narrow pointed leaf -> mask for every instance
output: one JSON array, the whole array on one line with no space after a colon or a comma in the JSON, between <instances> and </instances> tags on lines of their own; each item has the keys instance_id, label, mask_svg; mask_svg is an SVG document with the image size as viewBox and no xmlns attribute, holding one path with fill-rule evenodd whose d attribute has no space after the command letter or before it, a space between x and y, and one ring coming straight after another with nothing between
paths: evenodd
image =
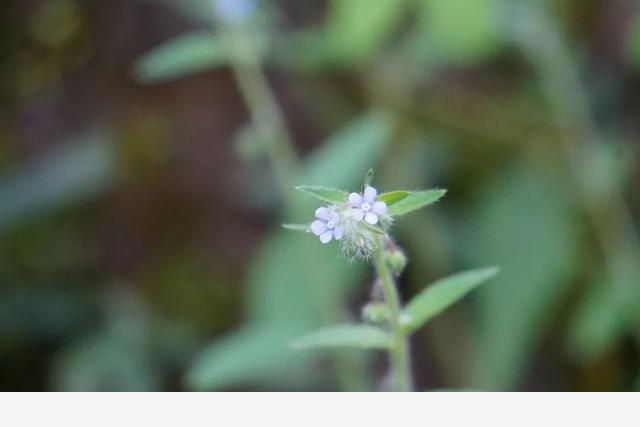
<instances>
[{"instance_id":1,"label":"narrow pointed leaf","mask_svg":"<svg viewBox=\"0 0 640 427\"><path fill-rule=\"evenodd\" d=\"M388 207L408 197L410 193L407 191L392 191L388 192L382 194L378 196L378 200L385 202Z\"/></svg>"},{"instance_id":2,"label":"narrow pointed leaf","mask_svg":"<svg viewBox=\"0 0 640 427\"><path fill-rule=\"evenodd\" d=\"M462 298L472 290L497 274L499 270L496 266L459 273L439 280L426 288L411 301L403 311L402 315L404 327L407 331L411 332L417 329L430 319L437 315Z\"/></svg>"},{"instance_id":3,"label":"narrow pointed leaf","mask_svg":"<svg viewBox=\"0 0 640 427\"><path fill-rule=\"evenodd\" d=\"M288 230L295 231L305 232L309 232L309 225L307 224L282 224L282 227Z\"/></svg>"},{"instance_id":4,"label":"narrow pointed leaf","mask_svg":"<svg viewBox=\"0 0 640 427\"><path fill-rule=\"evenodd\" d=\"M314 197L320 200L331 203L344 203L347 198L347 192L340 190L325 187L313 186L297 186L296 189Z\"/></svg>"},{"instance_id":5,"label":"narrow pointed leaf","mask_svg":"<svg viewBox=\"0 0 640 427\"><path fill-rule=\"evenodd\" d=\"M290 345L296 349L330 348L349 347L367 349L379 348L381 349L390 348L392 343L391 337L387 333L380 329L369 325L353 324L344 324L324 328L299 338Z\"/></svg>"},{"instance_id":6,"label":"narrow pointed leaf","mask_svg":"<svg viewBox=\"0 0 640 427\"><path fill-rule=\"evenodd\" d=\"M434 203L441 199L445 194L447 190L439 189L429 190L409 193L406 197L389 207L388 213L392 216L397 216L406 214Z\"/></svg>"},{"instance_id":7,"label":"narrow pointed leaf","mask_svg":"<svg viewBox=\"0 0 640 427\"><path fill-rule=\"evenodd\" d=\"M374 173L373 169L369 169L366 174L364 180L364 187L370 186L373 181Z\"/></svg>"},{"instance_id":8,"label":"narrow pointed leaf","mask_svg":"<svg viewBox=\"0 0 640 427\"><path fill-rule=\"evenodd\" d=\"M167 81L187 76L199 72L211 69L224 64L227 58L221 43L212 32L198 32L180 36L163 44L144 55L138 62L135 69L135 75L138 80L145 83L155 83Z\"/></svg>"}]
</instances>

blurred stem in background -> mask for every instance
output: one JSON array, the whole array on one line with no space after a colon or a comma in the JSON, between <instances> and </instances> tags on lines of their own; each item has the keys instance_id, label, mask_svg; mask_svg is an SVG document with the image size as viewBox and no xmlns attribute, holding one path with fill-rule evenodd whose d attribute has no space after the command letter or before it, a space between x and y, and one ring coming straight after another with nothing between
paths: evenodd
<instances>
[{"instance_id":1,"label":"blurred stem in background","mask_svg":"<svg viewBox=\"0 0 640 427\"><path fill-rule=\"evenodd\" d=\"M296 212L296 206L291 197L291 187L298 170L298 160L294 150L292 141L276 100L261 66L260 55L245 28L239 25L229 24L220 19L219 24L221 28L220 34L228 52L232 71L241 93L249 110L253 125L264 146L277 182L279 192L284 201L288 213Z\"/></svg>"},{"instance_id":2,"label":"blurred stem in background","mask_svg":"<svg viewBox=\"0 0 640 427\"><path fill-rule=\"evenodd\" d=\"M230 66L243 98L249 110L252 124L264 147L284 205L286 217L304 217L308 213L303 205L297 202L292 190L302 167L293 147L293 142L278 104L261 64L261 52L249 30L241 21L237 22L226 20L221 16L215 16L219 29L219 33L227 51ZM349 391L360 391L369 389L366 379L365 367L359 355L343 353L335 356L334 360L337 380L342 390ZM325 321L332 322L345 316L342 309L334 304L321 304ZM308 270L312 271L318 268L313 259L307 259ZM319 301L324 299L321 289L314 289ZM306 283L300 283L301 287Z\"/></svg>"}]
</instances>

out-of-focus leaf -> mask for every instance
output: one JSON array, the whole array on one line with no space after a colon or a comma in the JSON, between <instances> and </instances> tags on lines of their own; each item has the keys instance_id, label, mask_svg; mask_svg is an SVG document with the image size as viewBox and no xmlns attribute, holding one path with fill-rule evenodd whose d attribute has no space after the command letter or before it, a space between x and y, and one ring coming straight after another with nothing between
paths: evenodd
<instances>
[{"instance_id":1,"label":"out-of-focus leaf","mask_svg":"<svg viewBox=\"0 0 640 427\"><path fill-rule=\"evenodd\" d=\"M631 237L624 235L615 250L610 250L609 256L610 264L606 273L601 273L588 289L577 310L570 324L568 341L569 347L569 353L577 359L589 361L599 357L627 332L634 331L640 321L640 266L635 251L624 244L624 239Z\"/></svg>"},{"instance_id":2,"label":"out-of-focus leaf","mask_svg":"<svg viewBox=\"0 0 640 427\"><path fill-rule=\"evenodd\" d=\"M54 388L59 391L81 392L96 391L110 392L115 391L154 391L159 389L159 382L156 374L145 357L143 349L131 347L113 337L100 335L88 339L68 348L60 357L54 371Z\"/></svg>"},{"instance_id":3,"label":"out-of-focus leaf","mask_svg":"<svg viewBox=\"0 0 640 427\"><path fill-rule=\"evenodd\" d=\"M611 346L620 335L625 331L626 323L625 315L615 294L615 290L612 285L606 281L600 280L591 286L586 296L578 308L572 320L568 339L569 351L574 357L585 360L590 360L600 355Z\"/></svg>"},{"instance_id":4,"label":"out-of-focus leaf","mask_svg":"<svg viewBox=\"0 0 640 427\"><path fill-rule=\"evenodd\" d=\"M151 347L152 328L148 314L144 306L136 296L128 292L116 292L106 297L108 320L104 328L97 333L67 347L56 358L53 371L53 386L57 391L154 391L160 389L160 374L153 362L154 351Z\"/></svg>"},{"instance_id":5,"label":"out-of-focus leaf","mask_svg":"<svg viewBox=\"0 0 640 427\"><path fill-rule=\"evenodd\" d=\"M45 215L68 204L91 197L103 191L114 182L117 176L117 167L114 153L108 143L95 133L80 137L59 149L49 153L38 162L32 165L0 179L0 231L11 225L16 221L31 217Z\"/></svg>"},{"instance_id":6,"label":"out-of-focus leaf","mask_svg":"<svg viewBox=\"0 0 640 427\"><path fill-rule=\"evenodd\" d=\"M327 26L335 48L339 50L345 60L357 60L369 57L379 49L397 27L398 21L406 3L402 0L377 0L373 2L369 0L332 0L329 21Z\"/></svg>"},{"instance_id":7,"label":"out-of-focus leaf","mask_svg":"<svg viewBox=\"0 0 640 427\"><path fill-rule=\"evenodd\" d=\"M308 358L291 351L288 347L288 342L291 338L291 332L281 327L256 327L245 328L219 340L200 354L189 371L186 378L187 384L192 388L197 390L220 389L244 382L248 383L265 380L287 368L291 369Z\"/></svg>"},{"instance_id":8,"label":"out-of-focus leaf","mask_svg":"<svg viewBox=\"0 0 640 427\"><path fill-rule=\"evenodd\" d=\"M440 189L435 189L431 190L414 192L410 192L406 197L389 207L388 214L392 216L398 216L406 214L424 207L434 203L441 199L446 194L446 190Z\"/></svg>"},{"instance_id":9,"label":"out-of-focus leaf","mask_svg":"<svg viewBox=\"0 0 640 427\"><path fill-rule=\"evenodd\" d=\"M10 345L15 346L19 343L24 342L31 345L40 344L49 340L59 339L66 334L70 334L86 315L87 309L82 308L87 302L85 298L79 298L77 294L66 291L47 289L29 289L25 287L15 291L5 291L0 294L0 337L1 345Z\"/></svg>"},{"instance_id":10,"label":"out-of-focus leaf","mask_svg":"<svg viewBox=\"0 0 640 427\"><path fill-rule=\"evenodd\" d=\"M499 176L478 201L468 224L468 232L462 243L472 263L500 265L500 275L478 291L479 314L478 339L481 354L477 372L479 385L485 388L502 390L514 387L518 382L544 329L568 288L575 261L576 234L572 226L574 222L567 202L570 198L561 185L562 181L556 181L524 164L519 163Z\"/></svg>"},{"instance_id":11,"label":"out-of-focus leaf","mask_svg":"<svg viewBox=\"0 0 640 427\"><path fill-rule=\"evenodd\" d=\"M495 267L489 267L460 273L441 279L426 288L419 294L412 299L402 313L402 321L404 326L409 332L413 332L429 320L443 311L463 297L471 291L497 274L499 269Z\"/></svg>"},{"instance_id":12,"label":"out-of-focus leaf","mask_svg":"<svg viewBox=\"0 0 640 427\"><path fill-rule=\"evenodd\" d=\"M297 186L296 189L311 196L322 201L330 203L336 203L338 204L346 202L347 198L347 192L340 190L329 188L317 186Z\"/></svg>"},{"instance_id":13,"label":"out-of-focus leaf","mask_svg":"<svg viewBox=\"0 0 640 427\"><path fill-rule=\"evenodd\" d=\"M378 197L379 200L385 202L388 207L408 197L410 193L406 191L393 191L391 192L387 192L380 195Z\"/></svg>"},{"instance_id":14,"label":"out-of-focus leaf","mask_svg":"<svg viewBox=\"0 0 640 427\"><path fill-rule=\"evenodd\" d=\"M391 124L388 117L384 113L375 111L366 113L354 119L332 136L320 147L305 159L303 172L298 182L331 187L355 187L361 178L380 156L384 147L391 135Z\"/></svg>"},{"instance_id":15,"label":"out-of-focus leaf","mask_svg":"<svg viewBox=\"0 0 640 427\"><path fill-rule=\"evenodd\" d=\"M332 0L326 26L320 30L304 32L295 38L288 52L283 52L287 55L287 61L304 68L322 68L336 66L348 66L361 63L370 59L380 50L393 34L398 27L398 23L405 9L406 1L402 0L351 0L347 1L339 0Z\"/></svg>"},{"instance_id":16,"label":"out-of-focus leaf","mask_svg":"<svg viewBox=\"0 0 640 427\"><path fill-rule=\"evenodd\" d=\"M299 350L305 349L347 347L352 347L366 349L381 349L390 348L392 344L392 339L390 335L384 331L376 327L360 324L344 324L323 328L297 339L291 343L292 347Z\"/></svg>"},{"instance_id":17,"label":"out-of-focus leaf","mask_svg":"<svg viewBox=\"0 0 640 427\"><path fill-rule=\"evenodd\" d=\"M293 366L301 367L313 360L313 353L292 352L288 345L291 340L324 324L341 321L342 303L350 285L356 283L363 273L363 269L337 257L335 251L313 239L284 231L279 231L266 238L256 253L249 272L248 285L249 304L247 308L248 323L242 330L212 344L205 349L188 375L189 384L199 389L216 389L240 382L257 381L290 371ZM385 115L370 113L358 118L330 139L306 159L299 182L317 183L326 187L359 186L364 172L373 165L381 154L388 139L390 127ZM306 197L301 197L300 203L312 213L313 203Z\"/></svg>"},{"instance_id":18,"label":"out-of-focus leaf","mask_svg":"<svg viewBox=\"0 0 640 427\"><path fill-rule=\"evenodd\" d=\"M453 61L465 61L481 59L496 50L499 37L499 30L495 0L420 0L421 10L419 21L419 40L429 49L424 51L425 55L437 54Z\"/></svg>"},{"instance_id":19,"label":"out-of-focus leaf","mask_svg":"<svg viewBox=\"0 0 640 427\"><path fill-rule=\"evenodd\" d=\"M165 43L145 54L137 63L135 69L136 78L140 81L146 83L157 83L176 79L224 65L228 59L222 44L213 32L198 32L180 36Z\"/></svg>"}]
</instances>

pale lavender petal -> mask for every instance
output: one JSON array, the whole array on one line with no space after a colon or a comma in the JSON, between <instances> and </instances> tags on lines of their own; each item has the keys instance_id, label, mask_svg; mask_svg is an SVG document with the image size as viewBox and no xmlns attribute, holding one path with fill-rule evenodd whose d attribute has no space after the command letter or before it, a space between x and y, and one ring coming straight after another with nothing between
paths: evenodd
<instances>
[{"instance_id":1,"label":"pale lavender petal","mask_svg":"<svg viewBox=\"0 0 640 427\"><path fill-rule=\"evenodd\" d=\"M316 209L315 214L316 218L324 220L329 220L329 214L330 212L328 208L324 207L319 207L321 208Z\"/></svg>"},{"instance_id":2,"label":"pale lavender petal","mask_svg":"<svg viewBox=\"0 0 640 427\"><path fill-rule=\"evenodd\" d=\"M333 236L335 240L339 240L341 239L343 235L343 231L341 227L337 226L333 231Z\"/></svg>"},{"instance_id":3,"label":"pale lavender petal","mask_svg":"<svg viewBox=\"0 0 640 427\"><path fill-rule=\"evenodd\" d=\"M365 215L365 220L368 224L373 225L374 225L378 222L378 218L376 214L370 212Z\"/></svg>"},{"instance_id":4,"label":"pale lavender petal","mask_svg":"<svg viewBox=\"0 0 640 427\"><path fill-rule=\"evenodd\" d=\"M363 200L361 195L357 193L354 192L349 194L348 199L350 204L355 207L359 207L361 205L362 201Z\"/></svg>"},{"instance_id":5,"label":"pale lavender petal","mask_svg":"<svg viewBox=\"0 0 640 427\"><path fill-rule=\"evenodd\" d=\"M365 189L364 194L364 200L370 204L373 204L377 196L377 190L374 188L369 186Z\"/></svg>"},{"instance_id":6,"label":"pale lavender petal","mask_svg":"<svg viewBox=\"0 0 640 427\"><path fill-rule=\"evenodd\" d=\"M383 215L387 213L387 207L386 203L380 201L376 201L372 206L372 210L375 214L379 215Z\"/></svg>"},{"instance_id":7,"label":"pale lavender petal","mask_svg":"<svg viewBox=\"0 0 640 427\"><path fill-rule=\"evenodd\" d=\"M334 233L330 230L326 230L323 234L320 235L320 241L324 244L325 244L332 240L333 234Z\"/></svg>"},{"instance_id":8,"label":"pale lavender petal","mask_svg":"<svg viewBox=\"0 0 640 427\"><path fill-rule=\"evenodd\" d=\"M338 223L339 219L339 215L335 212L334 213L333 211L329 213L329 217L328 219L333 222L334 222L334 224Z\"/></svg>"},{"instance_id":9,"label":"pale lavender petal","mask_svg":"<svg viewBox=\"0 0 640 427\"><path fill-rule=\"evenodd\" d=\"M357 209L353 209L352 212L352 216L358 221L362 221L364 218L364 212L361 210Z\"/></svg>"},{"instance_id":10,"label":"pale lavender petal","mask_svg":"<svg viewBox=\"0 0 640 427\"><path fill-rule=\"evenodd\" d=\"M311 226L311 230L314 235L319 236L324 233L327 229L326 223L320 220L316 220L312 222Z\"/></svg>"}]
</instances>

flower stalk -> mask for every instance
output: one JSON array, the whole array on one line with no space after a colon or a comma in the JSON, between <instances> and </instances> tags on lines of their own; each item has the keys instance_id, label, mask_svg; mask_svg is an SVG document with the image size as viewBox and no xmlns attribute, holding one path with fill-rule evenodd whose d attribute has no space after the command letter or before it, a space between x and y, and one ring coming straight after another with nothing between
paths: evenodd
<instances>
[{"instance_id":1,"label":"flower stalk","mask_svg":"<svg viewBox=\"0 0 640 427\"><path fill-rule=\"evenodd\" d=\"M402 308L394 277L393 276L387 258L389 252L385 249L391 243L388 237L386 236L378 236L374 259L375 267L379 282L382 288L385 302L389 313L389 321L390 331L392 335L392 345L389 350L391 375L392 377L395 391L413 391L413 385L410 366L410 349L408 337L402 326L401 319L401 312Z\"/></svg>"}]
</instances>

